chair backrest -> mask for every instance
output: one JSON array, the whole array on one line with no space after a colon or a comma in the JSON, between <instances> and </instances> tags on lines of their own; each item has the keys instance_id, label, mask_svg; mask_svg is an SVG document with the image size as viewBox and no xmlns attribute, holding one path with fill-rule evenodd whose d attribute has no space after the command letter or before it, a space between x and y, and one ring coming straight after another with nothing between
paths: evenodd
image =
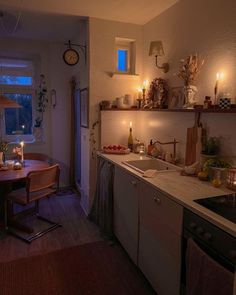
<instances>
[{"instance_id":1,"label":"chair backrest","mask_svg":"<svg viewBox=\"0 0 236 295\"><path fill-rule=\"evenodd\" d=\"M58 189L59 181L60 169L58 164L55 165L51 167L33 171L29 172L27 176L26 185L26 189L28 197L28 201L29 199L29 194L33 192L39 191L56 185Z\"/></svg>"},{"instance_id":2,"label":"chair backrest","mask_svg":"<svg viewBox=\"0 0 236 295\"><path fill-rule=\"evenodd\" d=\"M51 161L50 157L44 154L40 153L24 153L24 159L29 160L35 160L44 161L50 164L51 162Z\"/></svg>"}]
</instances>

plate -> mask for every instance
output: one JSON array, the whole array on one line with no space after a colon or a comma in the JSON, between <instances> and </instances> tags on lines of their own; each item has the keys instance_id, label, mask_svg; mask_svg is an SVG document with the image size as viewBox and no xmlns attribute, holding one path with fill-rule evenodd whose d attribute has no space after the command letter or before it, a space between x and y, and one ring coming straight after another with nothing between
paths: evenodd
<instances>
[{"instance_id":1,"label":"plate","mask_svg":"<svg viewBox=\"0 0 236 295\"><path fill-rule=\"evenodd\" d=\"M103 146L102 151L104 152L102 153L111 154L128 154L130 153L130 149L126 148L125 146L117 145L111 145L107 146Z\"/></svg>"}]
</instances>

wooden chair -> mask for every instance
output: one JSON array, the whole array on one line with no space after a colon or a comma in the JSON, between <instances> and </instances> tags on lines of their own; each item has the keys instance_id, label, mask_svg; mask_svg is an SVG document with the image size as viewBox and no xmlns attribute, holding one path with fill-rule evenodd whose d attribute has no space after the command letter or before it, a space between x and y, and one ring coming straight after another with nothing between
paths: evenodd
<instances>
[{"instance_id":1,"label":"wooden chair","mask_svg":"<svg viewBox=\"0 0 236 295\"><path fill-rule=\"evenodd\" d=\"M59 181L60 169L58 164L45 169L29 172L26 179L25 187L13 191L6 196L5 207L5 224L6 230L18 238L29 243L35 239L56 228L62 225L51 221L39 215L39 201L43 198L47 197L53 193L57 192L59 185ZM29 233L33 232L33 229L20 223L15 219L21 216L25 216L29 211L32 215L32 209L25 210L20 212L21 213L14 214L13 204L16 203L25 206L35 201L34 211L33 213L36 213L37 218L49 223L50 227L45 230L37 232L37 233L27 238L18 234L14 231L8 226L12 226Z\"/></svg>"}]
</instances>

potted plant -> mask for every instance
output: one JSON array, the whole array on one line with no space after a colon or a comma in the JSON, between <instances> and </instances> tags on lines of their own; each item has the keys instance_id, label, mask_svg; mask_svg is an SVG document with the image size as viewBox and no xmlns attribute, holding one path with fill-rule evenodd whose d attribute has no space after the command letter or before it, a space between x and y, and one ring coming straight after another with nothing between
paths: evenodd
<instances>
[{"instance_id":1,"label":"potted plant","mask_svg":"<svg viewBox=\"0 0 236 295\"><path fill-rule=\"evenodd\" d=\"M219 180L220 183L226 179L226 173L228 168L231 168L231 164L224 160L217 158L211 158L213 159L209 159L204 163L203 167L203 171L207 173L209 179L212 180Z\"/></svg>"},{"instance_id":2,"label":"potted plant","mask_svg":"<svg viewBox=\"0 0 236 295\"><path fill-rule=\"evenodd\" d=\"M42 73L40 76L40 81L37 93L38 97L37 106L36 112L37 110L38 115L35 120L33 131L35 138L36 141L42 141L42 126L44 118L44 113L46 109L47 103L48 105L48 100L46 96L47 92L47 88L46 84L45 77Z\"/></svg>"},{"instance_id":3,"label":"potted plant","mask_svg":"<svg viewBox=\"0 0 236 295\"><path fill-rule=\"evenodd\" d=\"M219 152L219 148L220 144L219 143L219 139L215 137L208 137L210 138L205 138L205 140L203 142L203 147L202 154L208 156L216 156Z\"/></svg>"},{"instance_id":4,"label":"potted plant","mask_svg":"<svg viewBox=\"0 0 236 295\"><path fill-rule=\"evenodd\" d=\"M3 164L5 161L5 153L7 152L8 148L8 142L4 141L1 140L0 143L0 165L4 165Z\"/></svg>"}]
</instances>

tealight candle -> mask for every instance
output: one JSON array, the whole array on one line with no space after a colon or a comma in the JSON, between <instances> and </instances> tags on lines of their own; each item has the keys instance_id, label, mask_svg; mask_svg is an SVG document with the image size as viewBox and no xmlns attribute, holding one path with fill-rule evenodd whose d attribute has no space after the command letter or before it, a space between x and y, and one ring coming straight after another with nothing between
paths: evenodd
<instances>
[{"instance_id":1,"label":"tealight candle","mask_svg":"<svg viewBox=\"0 0 236 295\"><path fill-rule=\"evenodd\" d=\"M22 167L21 163L17 162L14 164L14 170L18 170L22 169Z\"/></svg>"},{"instance_id":2,"label":"tealight candle","mask_svg":"<svg viewBox=\"0 0 236 295\"><path fill-rule=\"evenodd\" d=\"M236 190L236 168L232 168L228 170L227 177L227 187L233 190Z\"/></svg>"}]
</instances>

